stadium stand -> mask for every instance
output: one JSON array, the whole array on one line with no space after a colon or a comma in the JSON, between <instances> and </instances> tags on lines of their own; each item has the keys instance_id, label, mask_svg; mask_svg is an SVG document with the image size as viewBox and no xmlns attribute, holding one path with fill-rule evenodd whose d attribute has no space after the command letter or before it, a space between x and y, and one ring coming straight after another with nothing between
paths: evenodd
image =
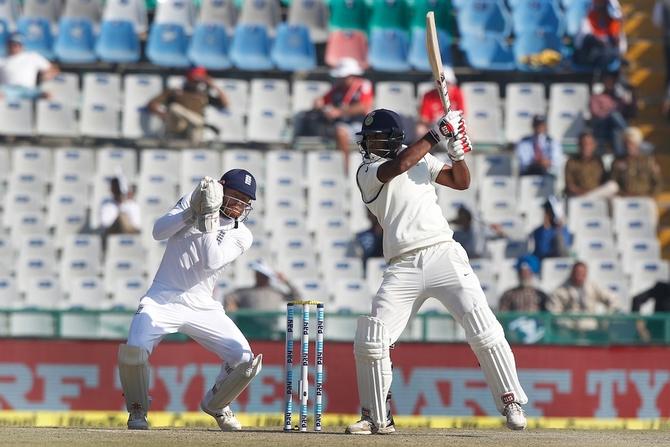
<instances>
[{"instance_id":1,"label":"stadium stand","mask_svg":"<svg viewBox=\"0 0 670 447\"><path fill-rule=\"evenodd\" d=\"M62 14L55 1L26 1L22 11L16 0L0 3L0 44L15 27L25 35L27 48L61 62L63 73L42 85L49 97L35 101L0 99L0 134L6 141L0 149L0 266L0 307L133 308L160 261L164 245L151 240L152 220L167 210L204 175L218 176L227 169L240 166L256 174L261 189L249 222L256 239L251 251L221 277L217 294L254 282L247 264L258 257L272 260L305 294L326 296L340 310L361 311L359 304L377 290L385 260L371 257L365 267L349 252L349 241L369 224L353 178L360 156L352 152L346 169L343 155L316 142L317 150L301 151L303 142L292 140L292 116L308 110L331 86L327 71L345 56L357 58L374 84L376 106L397 110L413 121L418 100L429 89L424 20L426 10L437 10L443 62L457 68L466 106L466 121L477 150L468 158L474 180L467 191L438 190L439 203L449 218L455 217L459 207L466 206L487 223L501 225L508 239L492 246L490 258L472 261L493 308L500 294L517 283L514 258L528 250L527 234L543 222L542 202L551 195L562 195L563 178L519 177L515 159L507 149L528 133L533 115L547 115L549 134L570 150L589 119L590 77L572 67L569 41L576 33L591 3L586 0L541 1L531 0L392 1L294 0L287 7L274 0L253 1L203 0L200 5L185 0L160 1L151 22L144 0L66 1ZM593 280L619 293L623 303L658 279L668 279L668 263L662 260L664 242L657 238L661 213L654 198L616 198L612 200L576 197L565 201L566 222L575 239L570 257L543 260L540 286L548 293L565 280L575 259L587 259ZM230 101L227 109L206 108L206 121L221 131L208 133L203 147L186 147L161 140L163 123L145 109L148 101L168 86L181 87L184 68L193 64L208 67ZM144 213L141 234L109 237L105 251L98 231L100 206L109 193L109 179L120 172L127 178ZM51 334L36 315L13 314L7 326L14 335ZM549 49L557 52L560 62L541 65L532 57ZM71 337L90 329L90 321L63 323ZM445 338L441 327L429 327L430 340ZM451 327L449 339L459 338Z\"/></svg>"}]
</instances>

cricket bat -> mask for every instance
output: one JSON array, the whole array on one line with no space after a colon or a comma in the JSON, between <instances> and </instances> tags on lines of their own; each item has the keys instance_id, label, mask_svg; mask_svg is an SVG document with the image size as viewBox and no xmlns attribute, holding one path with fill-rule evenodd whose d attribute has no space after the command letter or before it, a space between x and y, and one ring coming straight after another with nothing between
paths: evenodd
<instances>
[{"instance_id":1,"label":"cricket bat","mask_svg":"<svg viewBox=\"0 0 670 447\"><path fill-rule=\"evenodd\" d=\"M450 101L448 95L448 86L443 72L443 68L440 51L440 48L437 36L434 13L433 11L429 11L426 15L426 42L427 52L433 75L444 109L445 114L450 111Z\"/></svg>"}]
</instances>

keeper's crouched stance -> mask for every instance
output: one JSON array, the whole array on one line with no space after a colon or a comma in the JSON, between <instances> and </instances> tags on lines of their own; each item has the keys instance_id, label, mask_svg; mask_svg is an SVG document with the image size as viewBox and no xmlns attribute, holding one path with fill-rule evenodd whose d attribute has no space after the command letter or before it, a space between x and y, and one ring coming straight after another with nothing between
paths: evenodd
<instances>
[{"instance_id":1,"label":"keeper's crouched stance","mask_svg":"<svg viewBox=\"0 0 670 447\"><path fill-rule=\"evenodd\" d=\"M526 420L521 405L529 401L518 380L514 358L501 326L490 309L478 279L470 266L466 252L452 237L453 233L437 202L435 184L460 190L468 188L470 183L469 171L464 159L471 146L461 114L453 111L443 117L423 138L408 147L402 145L404 134L399 116L390 110L380 109L368 114L360 131L363 160L357 172L357 181L362 197L368 208L378 219L384 231L383 250L388 266L384 273L382 283L372 303L371 316L359 317L354 344L359 396L362 409L362 418L345 430L352 434L382 434L395 432L389 404L392 376L389 346L396 342L412 316L429 296L438 299L465 330L466 337L480 364L498 409L505 416L510 429L519 430L525 428ZM437 144L445 147L452 162L446 164L428 153Z\"/></svg>"},{"instance_id":2,"label":"keeper's crouched stance","mask_svg":"<svg viewBox=\"0 0 670 447\"><path fill-rule=\"evenodd\" d=\"M181 198L174 208L156 221L152 233L156 240L168 239L165 254L151 286L142 299L131 324L127 343L120 345L118 355L119 373L129 415L128 429L148 429L147 412L150 406L149 389L149 355L165 335L177 332L186 334L219 357L224 362L215 384L206 394L201 402L201 409L216 419L221 430L241 430L241 425L228 406L260 371L262 366L262 355L254 356L247 340L231 319L226 315L221 304L213 299L212 293L217 278L224 268L252 245L252 234L244 224L256 194L256 181L249 171L235 169L225 173L220 181L204 177L194 191Z\"/></svg>"}]
</instances>

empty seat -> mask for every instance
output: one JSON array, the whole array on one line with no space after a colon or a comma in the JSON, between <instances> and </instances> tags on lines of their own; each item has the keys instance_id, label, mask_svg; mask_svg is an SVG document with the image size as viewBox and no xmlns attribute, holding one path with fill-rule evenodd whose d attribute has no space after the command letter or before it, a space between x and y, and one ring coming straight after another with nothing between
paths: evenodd
<instances>
[{"instance_id":1,"label":"empty seat","mask_svg":"<svg viewBox=\"0 0 670 447\"><path fill-rule=\"evenodd\" d=\"M245 115L248 108L249 98L249 84L247 80L239 79L232 79L227 78L223 79L215 79L215 84L224 91L229 101L228 107L227 108L231 113L239 115Z\"/></svg>"},{"instance_id":2,"label":"empty seat","mask_svg":"<svg viewBox=\"0 0 670 447\"><path fill-rule=\"evenodd\" d=\"M131 25L130 30L137 35L145 33L148 29L147 22L148 24L146 6L144 0L106 0L103 16L102 31L104 33L106 23L125 21Z\"/></svg>"},{"instance_id":3,"label":"empty seat","mask_svg":"<svg viewBox=\"0 0 670 447\"><path fill-rule=\"evenodd\" d=\"M83 257L68 257L67 259L63 259L60 264L60 278L63 283L69 285L81 278L97 277L101 269L101 264L99 259L91 259ZM91 307L97 307L94 303Z\"/></svg>"},{"instance_id":4,"label":"empty seat","mask_svg":"<svg viewBox=\"0 0 670 447\"><path fill-rule=\"evenodd\" d=\"M76 137L79 132L79 127L76 116L76 109L70 104L47 100L39 100L37 103L37 122L36 129L37 133L43 136L54 137Z\"/></svg>"},{"instance_id":5,"label":"empty seat","mask_svg":"<svg viewBox=\"0 0 670 447\"><path fill-rule=\"evenodd\" d=\"M240 12L238 20L238 25L252 25L261 27L267 30L270 34L274 34L274 28L281 22L281 14L279 0L242 0L240 8Z\"/></svg>"},{"instance_id":6,"label":"empty seat","mask_svg":"<svg viewBox=\"0 0 670 447\"><path fill-rule=\"evenodd\" d=\"M123 136L127 138L136 138L157 136L163 127L161 120L156 116L150 113L147 107L149 101L160 94L162 91L162 80L159 75L137 74L129 74L124 77L123 84L124 88L123 105L122 132Z\"/></svg>"},{"instance_id":7,"label":"empty seat","mask_svg":"<svg viewBox=\"0 0 670 447\"><path fill-rule=\"evenodd\" d=\"M546 108L545 89L543 85L538 83L511 83L506 86L505 115L505 134L508 141L512 142L516 142L527 135L532 127L531 125L533 115L546 115Z\"/></svg>"},{"instance_id":8,"label":"empty seat","mask_svg":"<svg viewBox=\"0 0 670 447\"><path fill-rule=\"evenodd\" d=\"M31 234L39 233L43 232L46 225L46 220L43 212L39 211L24 211L11 214L5 218L9 221L9 231L13 238Z\"/></svg>"},{"instance_id":9,"label":"empty seat","mask_svg":"<svg viewBox=\"0 0 670 447\"><path fill-rule=\"evenodd\" d=\"M116 279L116 285L112 292L112 299L110 304L113 308L134 310L138 308L139 301L146 292L147 286L145 279L140 276L135 276L133 277L127 277Z\"/></svg>"},{"instance_id":10,"label":"empty seat","mask_svg":"<svg viewBox=\"0 0 670 447\"><path fill-rule=\"evenodd\" d=\"M622 264L615 258L609 259L585 259L588 267L589 277L601 285L611 281L625 279L626 275L624 272Z\"/></svg>"},{"instance_id":11,"label":"empty seat","mask_svg":"<svg viewBox=\"0 0 670 447\"><path fill-rule=\"evenodd\" d=\"M218 24L223 26L231 32L234 28L237 16L237 11L234 0L202 0L198 20L199 24Z\"/></svg>"},{"instance_id":12,"label":"empty seat","mask_svg":"<svg viewBox=\"0 0 670 447\"><path fill-rule=\"evenodd\" d=\"M471 34L477 37L481 37L485 35L491 35L503 37L507 37L511 31L511 19L503 0L473 0L458 2L457 17L459 29L462 34Z\"/></svg>"},{"instance_id":13,"label":"empty seat","mask_svg":"<svg viewBox=\"0 0 670 447\"><path fill-rule=\"evenodd\" d=\"M5 309L15 307L18 302L19 302L20 298L15 278L14 278L7 274L3 273L0 277L0 308Z\"/></svg>"},{"instance_id":14,"label":"empty seat","mask_svg":"<svg viewBox=\"0 0 670 447\"><path fill-rule=\"evenodd\" d=\"M335 280L333 288L333 298L332 307L334 311L341 311L345 310L354 313L369 313L371 308L371 299L372 295L369 291L367 283L363 279L343 278Z\"/></svg>"},{"instance_id":15,"label":"empty seat","mask_svg":"<svg viewBox=\"0 0 670 447\"><path fill-rule=\"evenodd\" d=\"M107 179L122 174L129 181L134 181L137 174L137 156L135 150L116 147L104 147L96 151L96 164L97 168L96 175ZM107 189L104 194L109 193L109 185L106 184Z\"/></svg>"},{"instance_id":16,"label":"empty seat","mask_svg":"<svg viewBox=\"0 0 670 447\"><path fill-rule=\"evenodd\" d=\"M28 17L22 16L17 23L17 29L23 36L23 43L25 50L37 52L48 59L53 59L54 55L53 50L54 39L51 28L51 24L46 18Z\"/></svg>"},{"instance_id":17,"label":"empty seat","mask_svg":"<svg viewBox=\"0 0 670 447\"><path fill-rule=\"evenodd\" d=\"M516 210L516 203L509 200L516 196L517 186L516 178L501 176L488 176L482 180L480 192L480 208L485 215L490 216L496 214L506 214L508 208L501 205L505 204L513 204L511 211Z\"/></svg>"},{"instance_id":18,"label":"empty seat","mask_svg":"<svg viewBox=\"0 0 670 447\"><path fill-rule=\"evenodd\" d=\"M153 175L164 175L178 172L180 168L180 154L178 151L163 149L145 149L141 151L140 156L141 176L146 177ZM178 179L173 179L175 185L178 181Z\"/></svg>"},{"instance_id":19,"label":"empty seat","mask_svg":"<svg viewBox=\"0 0 670 447\"><path fill-rule=\"evenodd\" d=\"M107 20L102 23L100 33L96 44L95 51L101 61L112 63L133 63L139 61L141 48L139 39L133 22L128 20ZM146 23L142 26L146 27Z\"/></svg>"},{"instance_id":20,"label":"empty seat","mask_svg":"<svg viewBox=\"0 0 670 447\"><path fill-rule=\"evenodd\" d=\"M247 138L247 129L244 121L245 117L243 114L234 113L229 109L221 109L208 106L205 112L205 119L207 123L218 128L220 132L218 136L214 136L205 132L205 139L209 141L217 140L223 142L244 142Z\"/></svg>"},{"instance_id":21,"label":"empty seat","mask_svg":"<svg viewBox=\"0 0 670 447\"><path fill-rule=\"evenodd\" d=\"M289 84L286 80L278 79L257 79L251 80L250 102L249 106L252 111L261 109L288 112L290 109L290 101Z\"/></svg>"},{"instance_id":22,"label":"empty seat","mask_svg":"<svg viewBox=\"0 0 670 447\"><path fill-rule=\"evenodd\" d=\"M275 66L279 69L285 71L304 71L311 70L317 65L315 44L310 40L309 29L305 26L297 24L288 25L283 23L278 26L277 32L271 52L271 58Z\"/></svg>"},{"instance_id":23,"label":"empty seat","mask_svg":"<svg viewBox=\"0 0 670 447\"><path fill-rule=\"evenodd\" d=\"M289 138L287 123L287 117L286 112L269 109L252 109L248 114L247 140L262 143L284 143L288 142Z\"/></svg>"},{"instance_id":24,"label":"empty seat","mask_svg":"<svg viewBox=\"0 0 670 447\"><path fill-rule=\"evenodd\" d=\"M23 7L23 13L22 17L33 18L39 18L44 19L49 23L54 25L56 24L61 13L62 2L58 0L25 0Z\"/></svg>"},{"instance_id":25,"label":"empty seat","mask_svg":"<svg viewBox=\"0 0 670 447\"><path fill-rule=\"evenodd\" d=\"M8 180L8 193L21 192L34 193L46 196L47 186L47 181L37 173L31 172L22 172L14 169Z\"/></svg>"},{"instance_id":26,"label":"empty seat","mask_svg":"<svg viewBox=\"0 0 670 447\"><path fill-rule=\"evenodd\" d=\"M220 153L204 149L185 149L180 152L179 167L180 165L180 188L183 193L191 191L200 180L206 175L212 176L214 178L218 178L220 174L219 167L221 163Z\"/></svg>"},{"instance_id":27,"label":"empty seat","mask_svg":"<svg viewBox=\"0 0 670 447\"><path fill-rule=\"evenodd\" d=\"M511 47L503 40L495 36L489 35L478 36L474 35L465 35L462 39L460 45L465 54L469 65L476 69L502 71L509 71L514 69L516 65Z\"/></svg>"},{"instance_id":28,"label":"empty seat","mask_svg":"<svg viewBox=\"0 0 670 447\"><path fill-rule=\"evenodd\" d=\"M320 81L313 81L300 79L294 81L292 87L293 94L292 97L292 112L295 114L299 112L310 110L313 108L314 102L317 99L325 95L330 90L331 86L330 82Z\"/></svg>"},{"instance_id":29,"label":"empty seat","mask_svg":"<svg viewBox=\"0 0 670 447\"><path fill-rule=\"evenodd\" d=\"M106 259L109 260L119 259L134 260L143 260L146 254L141 239L141 235L121 234L114 234L107 237L107 248Z\"/></svg>"},{"instance_id":30,"label":"empty seat","mask_svg":"<svg viewBox=\"0 0 670 447\"><path fill-rule=\"evenodd\" d=\"M655 238L631 238L624 241L620 241L619 246L623 268L626 273L631 273L635 262L642 259L647 260L651 260L660 259L661 255L659 239Z\"/></svg>"},{"instance_id":31,"label":"empty seat","mask_svg":"<svg viewBox=\"0 0 670 447\"><path fill-rule=\"evenodd\" d=\"M120 117L118 109L102 103L90 103L83 105L81 113L80 132L83 136L87 136L97 138L118 138L120 134Z\"/></svg>"},{"instance_id":32,"label":"empty seat","mask_svg":"<svg viewBox=\"0 0 670 447\"><path fill-rule=\"evenodd\" d=\"M0 3L0 15L5 23L8 32L15 29L16 23L21 14L21 2L18 0L7 0Z\"/></svg>"},{"instance_id":33,"label":"empty seat","mask_svg":"<svg viewBox=\"0 0 670 447\"><path fill-rule=\"evenodd\" d=\"M230 43L228 33L224 25L215 23L201 23L196 26L188 51L188 56L191 62L198 66L202 66L211 70L221 70L230 68L232 64L228 55Z\"/></svg>"},{"instance_id":34,"label":"empty seat","mask_svg":"<svg viewBox=\"0 0 670 447\"><path fill-rule=\"evenodd\" d=\"M551 137L559 141L575 141L578 135L584 127L585 121L589 116L588 102L589 98L589 87L585 84L561 83L553 83L550 88L550 95L548 125L549 133Z\"/></svg>"},{"instance_id":35,"label":"empty seat","mask_svg":"<svg viewBox=\"0 0 670 447\"><path fill-rule=\"evenodd\" d=\"M145 264L144 260L140 261L135 259L125 259L115 258L113 259L108 257L105 263L104 269L105 287L106 292L110 294L116 289L118 280L120 279L141 277L144 273L145 268Z\"/></svg>"},{"instance_id":36,"label":"empty seat","mask_svg":"<svg viewBox=\"0 0 670 447\"><path fill-rule=\"evenodd\" d=\"M534 176L530 175L528 176L521 176L519 179L519 195L520 203L524 204L532 201L535 199L545 199L554 194L554 180L548 176Z\"/></svg>"},{"instance_id":37,"label":"empty seat","mask_svg":"<svg viewBox=\"0 0 670 447\"><path fill-rule=\"evenodd\" d=\"M658 212L656 204L653 198L647 197L615 197L612 201L612 216L614 221L615 227L619 228L619 226L630 220L638 219L645 220L655 227L658 217Z\"/></svg>"},{"instance_id":38,"label":"empty seat","mask_svg":"<svg viewBox=\"0 0 670 447\"><path fill-rule=\"evenodd\" d=\"M628 218L628 219L617 221L616 228L615 227L618 241L623 242L632 239L656 238L656 227L655 223L651 223L649 220L641 218Z\"/></svg>"},{"instance_id":39,"label":"empty seat","mask_svg":"<svg viewBox=\"0 0 670 447\"><path fill-rule=\"evenodd\" d=\"M476 189L471 187L465 190L454 190L447 188L438 188L438 202L445 216L449 220L456 219L459 208L464 207L473 212L478 209L476 195Z\"/></svg>"},{"instance_id":40,"label":"empty seat","mask_svg":"<svg viewBox=\"0 0 670 447\"><path fill-rule=\"evenodd\" d=\"M326 42L328 33L328 24L329 12L327 2L320 0L297 0L291 2L289 6L288 18L287 22L292 25L299 24L307 27L309 31L309 35L312 41L316 43L322 43Z\"/></svg>"},{"instance_id":41,"label":"empty seat","mask_svg":"<svg viewBox=\"0 0 670 447\"><path fill-rule=\"evenodd\" d=\"M373 28L370 34L369 56L369 63L375 70L387 72L403 72L410 69L408 58L409 48L409 38L405 30L392 28Z\"/></svg>"},{"instance_id":42,"label":"empty seat","mask_svg":"<svg viewBox=\"0 0 670 447\"><path fill-rule=\"evenodd\" d=\"M89 73L83 75L83 96L82 100L84 105L101 103L115 108L121 105L121 78L118 74L112 73Z\"/></svg>"},{"instance_id":43,"label":"empty seat","mask_svg":"<svg viewBox=\"0 0 670 447\"><path fill-rule=\"evenodd\" d=\"M256 71L272 69L273 65L270 55L271 47L271 41L265 28L259 25L246 24L241 24L236 27L230 50L230 58L233 64L239 69Z\"/></svg>"},{"instance_id":44,"label":"empty seat","mask_svg":"<svg viewBox=\"0 0 670 447\"><path fill-rule=\"evenodd\" d=\"M549 71L558 67L547 65L539 65L534 63L533 57L544 53L548 51L552 51L558 54L555 66L559 64L561 59L565 56L565 48L561 40L561 36L552 32L535 29L531 29L517 35L514 42L513 50L518 69L525 71Z\"/></svg>"},{"instance_id":45,"label":"empty seat","mask_svg":"<svg viewBox=\"0 0 670 447\"><path fill-rule=\"evenodd\" d=\"M297 289L299 290L301 298L307 300L316 300L328 303L329 299L329 291L324 282L317 279L304 278L292 282Z\"/></svg>"},{"instance_id":46,"label":"empty seat","mask_svg":"<svg viewBox=\"0 0 670 447\"><path fill-rule=\"evenodd\" d=\"M34 120L32 104L30 100L13 100L5 99L0 101L0 134L11 136L28 136L33 134L33 120Z\"/></svg>"},{"instance_id":47,"label":"empty seat","mask_svg":"<svg viewBox=\"0 0 670 447\"><path fill-rule=\"evenodd\" d=\"M65 4L62 17L72 18L87 19L94 25L98 25L101 19L103 10L103 0L65 0Z\"/></svg>"},{"instance_id":48,"label":"empty seat","mask_svg":"<svg viewBox=\"0 0 670 447\"><path fill-rule=\"evenodd\" d=\"M568 226L571 228L576 228L581 220L591 218L608 218L608 202L604 199L593 199L578 197L568 198Z\"/></svg>"},{"instance_id":49,"label":"empty seat","mask_svg":"<svg viewBox=\"0 0 670 447\"><path fill-rule=\"evenodd\" d=\"M277 259L279 270L289 278L293 279L294 278L299 279L304 278L313 280L319 278L319 271L315 257L311 256L287 256Z\"/></svg>"},{"instance_id":50,"label":"empty seat","mask_svg":"<svg viewBox=\"0 0 670 447\"><path fill-rule=\"evenodd\" d=\"M631 285L630 294L634 296L652 287L657 281L668 281L670 271L669 270L668 261L662 260L650 260L640 259L633 263L631 278Z\"/></svg>"},{"instance_id":51,"label":"empty seat","mask_svg":"<svg viewBox=\"0 0 670 447\"><path fill-rule=\"evenodd\" d=\"M265 183L265 156L264 152L247 149L228 149L222 153L222 171L238 168L247 170L254 175L259 186L264 185ZM271 155L273 152L269 152Z\"/></svg>"},{"instance_id":52,"label":"empty seat","mask_svg":"<svg viewBox=\"0 0 670 447\"><path fill-rule=\"evenodd\" d=\"M60 20L59 33L54 44L54 52L59 61L72 64L83 63L91 63L97 61L97 56L95 52L95 39L93 25L91 21L85 18L78 18L64 17Z\"/></svg>"},{"instance_id":53,"label":"empty seat","mask_svg":"<svg viewBox=\"0 0 670 447\"><path fill-rule=\"evenodd\" d=\"M425 27L421 28L411 28L410 45L408 57L408 61L413 68L420 71L431 71L431 67L429 61L426 44L426 32ZM451 49L451 39L447 33L442 30L438 29L437 34L442 62L444 66L449 66L453 65L453 59Z\"/></svg>"},{"instance_id":54,"label":"empty seat","mask_svg":"<svg viewBox=\"0 0 670 447\"><path fill-rule=\"evenodd\" d=\"M328 38L326 46L325 59L326 64L332 67L337 66L340 61L345 58L354 58L362 68L367 68L368 64L368 46L366 34L360 31L348 30L337 30L330 32Z\"/></svg>"},{"instance_id":55,"label":"empty seat","mask_svg":"<svg viewBox=\"0 0 670 447\"><path fill-rule=\"evenodd\" d=\"M178 24L170 23L153 23L147 42L146 52L149 59L153 64L165 67L178 68L183 68L191 66L187 55L189 40L184 27Z\"/></svg>"},{"instance_id":56,"label":"empty seat","mask_svg":"<svg viewBox=\"0 0 670 447\"><path fill-rule=\"evenodd\" d=\"M551 293L558 287L564 283L570 276L574 260L570 258L546 258L542 260L541 273L541 288L547 293Z\"/></svg>"},{"instance_id":57,"label":"empty seat","mask_svg":"<svg viewBox=\"0 0 670 447\"><path fill-rule=\"evenodd\" d=\"M306 165L308 185L316 185L320 179L327 178L339 178L344 179L345 174L343 168L344 166L343 157L340 152L328 151L310 151L307 155Z\"/></svg>"},{"instance_id":58,"label":"empty seat","mask_svg":"<svg viewBox=\"0 0 670 447\"><path fill-rule=\"evenodd\" d=\"M409 82L382 81L375 84L375 108L384 108L392 110L396 110L400 113L414 115L416 107L416 98L414 94L414 85Z\"/></svg>"},{"instance_id":59,"label":"empty seat","mask_svg":"<svg viewBox=\"0 0 670 447\"><path fill-rule=\"evenodd\" d=\"M329 3L330 11L329 26L332 35L332 30L349 30L368 31L368 7L365 0L331 0Z\"/></svg>"},{"instance_id":60,"label":"empty seat","mask_svg":"<svg viewBox=\"0 0 670 447\"><path fill-rule=\"evenodd\" d=\"M578 220L575 225L571 230L575 235L578 241L583 238L601 237L612 238L613 234L611 222L608 218L600 218L595 217L591 218L586 218Z\"/></svg>"},{"instance_id":61,"label":"empty seat","mask_svg":"<svg viewBox=\"0 0 670 447\"><path fill-rule=\"evenodd\" d=\"M580 259L610 259L616 257L616 252L612 238L602 237L594 237L586 238L584 237L579 239L578 243L576 247L578 255Z\"/></svg>"},{"instance_id":62,"label":"empty seat","mask_svg":"<svg viewBox=\"0 0 670 447\"><path fill-rule=\"evenodd\" d=\"M360 259L356 258L343 258L339 259L326 259L321 261L321 268L325 279L331 283L339 279L361 279L364 277L362 263Z\"/></svg>"},{"instance_id":63,"label":"empty seat","mask_svg":"<svg viewBox=\"0 0 670 447\"><path fill-rule=\"evenodd\" d=\"M592 0L572 0L564 2L565 12L565 20L566 32L569 36L573 36L577 35L583 24L584 19L586 16L592 5Z\"/></svg>"},{"instance_id":64,"label":"empty seat","mask_svg":"<svg viewBox=\"0 0 670 447\"><path fill-rule=\"evenodd\" d=\"M77 74L73 73L60 72L57 76L42 83L42 89L50 94L50 100L55 102L66 103L73 106L78 107L80 102L79 77Z\"/></svg>"},{"instance_id":65,"label":"empty seat","mask_svg":"<svg viewBox=\"0 0 670 447\"><path fill-rule=\"evenodd\" d=\"M157 3L153 24L171 24L178 25L183 28L186 34L191 34L196 18L196 7L194 2L186 0L163 0Z\"/></svg>"},{"instance_id":66,"label":"empty seat","mask_svg":"<svg viewBox=\"0 0 670 447\"><path fill-rule=\"evenodd\" d=\"M56 261L54 256L50 256L35 255L33 256L29 255L21 256L18 259L16 272L18 289L22 292L26 292L28 289L30 281L34 278L54 277L56 273Z\"/></svg>"},{"instance_id":67,"label":"empty seat","mask_svg":"<svg viewBox=\"0 0 670 447\"><path fill-rule=\"evenodd\" d=\"M554 0L515 0L511 2L512 10L512 20L514 29L517 34L525 30L538 30L558 36L563 34L564 25L561 12L557 4Z\"/></svg>"}]
</instances>

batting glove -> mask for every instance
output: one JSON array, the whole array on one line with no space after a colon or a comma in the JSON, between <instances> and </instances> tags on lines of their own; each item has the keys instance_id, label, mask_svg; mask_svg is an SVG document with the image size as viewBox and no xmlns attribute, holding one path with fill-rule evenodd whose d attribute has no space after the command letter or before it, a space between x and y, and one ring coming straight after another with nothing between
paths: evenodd
<instances>
[{"instance_id":1,"label":"batting glove","mask_svg":"<svg viewBox=\"0 0 670 447\"><path fill-rule=\"evenodd\" d=\"M429 130L429 134L432 136L436 143L453 137L462 125L464 126L462 119L462 112L451 111L439 119L433 127Z\"/></svg>"},{"instance_id":2,"label":"batting glove","mask_svg":"<svg viewBox=\"0 0 670 447\"><path fill-rule=\"evenodd\" d=\"M460 161L464 159L466 153L472 151L472 144L463 123L462 127L460 129L452 139L450 139L447 145L447 152L452 161Z\"/></svg>"}]
</instances>

